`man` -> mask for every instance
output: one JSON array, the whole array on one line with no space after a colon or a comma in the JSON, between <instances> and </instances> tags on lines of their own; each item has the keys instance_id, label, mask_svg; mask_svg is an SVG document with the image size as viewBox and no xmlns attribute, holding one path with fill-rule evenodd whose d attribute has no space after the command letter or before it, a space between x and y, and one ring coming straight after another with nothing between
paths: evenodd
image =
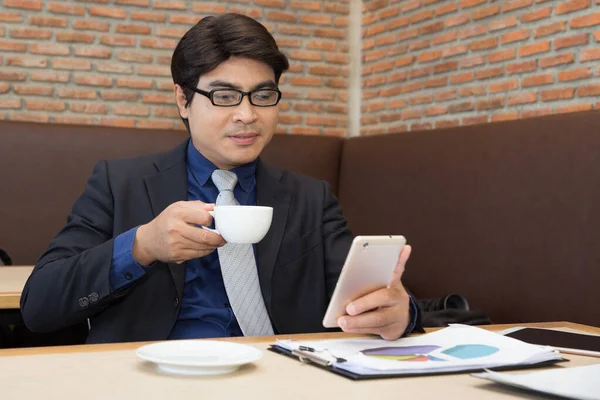
<instances>
[{"instance_id":1,"label":"man","mask_svg":"<svg viewBox=\"0 0 600 400\"><path fill-rule=\"evenodd\" d=\"M204 18L184 35L174 52L171 66L178 110L192 138L171 152L125 160L98 162L82 196L75 203L66 226L59 232L38 262L22 293L21 306L24 321L32 331L50 331L89 320L88 343L311 332L324 330L321 322L352 240L339 205L325 182L265 165L258 157L275 132L281 95L276 85L289 64L266 29L253 19L235 14ZM418 310L402 286L401 278L411 247L405 246L390 285L353 302L338 323L347 332L374 333L392 340L411 331L418 322ZM211 211L215 204L269 205L274 208L272 227L265 238L255 246L226 243L220 235L198 227L212 225Z\"/></svg>"}]
</instances>

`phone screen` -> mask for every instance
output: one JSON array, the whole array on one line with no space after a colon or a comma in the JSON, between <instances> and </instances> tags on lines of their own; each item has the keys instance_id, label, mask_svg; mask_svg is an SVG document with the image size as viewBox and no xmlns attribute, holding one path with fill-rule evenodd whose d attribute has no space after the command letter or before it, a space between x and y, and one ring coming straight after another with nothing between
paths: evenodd
<instances>
[{"instance_id":1,"label":"phone screen","mask_svg":"<svg viewBox=\"0 0 600 400\"><path fill-rule=\"evenodd\" d=\"M584 350L589 351L600 352L600 336L596 336L583 334L545 329L533 328L525 328L520 330L510 333L505 336L514 338L531 344L544 345L563 348Z\"/></svg>"}]
</instances>

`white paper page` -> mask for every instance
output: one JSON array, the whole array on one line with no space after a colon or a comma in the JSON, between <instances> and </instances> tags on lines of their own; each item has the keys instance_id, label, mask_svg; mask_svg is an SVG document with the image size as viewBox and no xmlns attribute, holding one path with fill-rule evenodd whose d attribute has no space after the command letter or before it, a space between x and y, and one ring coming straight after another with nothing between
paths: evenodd
<instances>
[{"instance_id":1,"label":"white paper page","mask_svg":"<svg viewBox=\"0 0 600 400\"><path fill-rule=\"evenodd\" d=\"M558 369L519 374L498 373L490 371L485 373L473 374L474 377L486 379L503 384L536 391L554 395L583 400L600 400L600 364L595 365Z\"/></svg>"},{"instance_id":2,"label":"white paper page","mask_svg":"<svg viewBox=\"0 0 600 400\"><path fill-rule=\"evenodd\" d=\"M346 363L335 364L338 368L355 370L358 366L380 372L411 372L456 371L477 368L491 368L504 365L526 364L561 358L559 354L549 347L543 348L499 335L482 329L464 325L453 325L439 331L418 337L404 338L394 341L386 341L382 339L342 339L322 341L299 342L289 341L277 343L291 350L303 346L314 348L317 354L327 357L332 355L346 359Z\"/></svg>"}]
</instances>

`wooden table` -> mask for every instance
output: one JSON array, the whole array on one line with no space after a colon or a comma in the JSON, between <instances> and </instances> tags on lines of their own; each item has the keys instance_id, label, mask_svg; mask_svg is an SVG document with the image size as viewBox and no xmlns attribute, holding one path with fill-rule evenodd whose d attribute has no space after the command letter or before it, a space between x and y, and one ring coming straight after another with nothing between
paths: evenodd
<instances>
[{"instance_id":1,"label":"wooden table","mask_svg":"<svg viewBox=\"0 0 600 400\"><path fill-rule=\"evenodd\" d=\"M250 338L224 339L234 342L250 344L264 351L263 358L255 363L243 367L233 374L214 377L186 377L167 375L158 372L155 365L137 359L134 350L145 343L128 343L0 350L0 390L3 399L30 399L35 398L54 399L151 399L270 399L391 399L468 398L502 399L519 398L542 399L547 398L490 383L462 374L421 377L384 379L364 381L353 381L265 350L277 337ZM517 326L532 326L583 331L600 335L600 329L566 322L553 323L521 324ZM569 362L560 364L564 367L588 365L600 363L600 358L565 355ZM351 336L341 333L327 334L288 335L277 338L310 339L325 339ZM491 330L500 330L517 325L495 325L484 327Z\"/></svg>"},{"instance_id":2,"label":"wooden table","mask_svg":"<svg viewBox=\"0 0 600 400\"><path fill-rule=\"evenodd\" d=\"M0 309L19 309L20 307L19 302L21 294L25 284L33 269L33 266L0 266Z\"/></svg>"}]
</instances>

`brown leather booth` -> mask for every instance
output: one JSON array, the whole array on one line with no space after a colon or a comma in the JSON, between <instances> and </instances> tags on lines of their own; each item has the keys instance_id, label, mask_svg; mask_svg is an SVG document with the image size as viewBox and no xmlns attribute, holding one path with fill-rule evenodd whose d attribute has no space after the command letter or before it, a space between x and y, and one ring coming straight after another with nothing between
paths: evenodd
<instances>
[{"instance_id":1,"label":"brown leather booth","mask_svg":"<svg viewBox=\"0 0 600 400\"><path fill-rule=\"evenodd\" d=\"M485 310L495 323L569 320L594 325L600 324L600 203L600 112L585 112L524 120L438 130L346 139L323 137L276 135L263 154L265 162L327 180L338 197L354 234L403 234L414 247L405 276L405 283L418 297L427 298L459 293L467 297L472 307ZM186 132L10 122L0 122L0 247L8 251L15 264L33 264L62 225L74 200L82 191L96 161L103 158L127 157L168 150L186 139Z\"/></svg>"}]
</instances>

